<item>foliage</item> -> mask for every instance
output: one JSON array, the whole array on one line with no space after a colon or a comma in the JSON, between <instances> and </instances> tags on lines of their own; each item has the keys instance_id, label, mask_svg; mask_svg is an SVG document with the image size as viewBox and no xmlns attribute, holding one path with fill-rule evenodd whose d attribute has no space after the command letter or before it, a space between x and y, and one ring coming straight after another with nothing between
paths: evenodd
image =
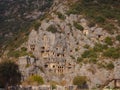
<instances>
[{"instance_id":1,"label":"foliage","mask_svg":"<svg viewBox=\"0 0 120 90\"><path fill-rule=\"evenodd\" d=\"M67 10L67 15L74 14L80 14L80 12L82 9L80 5L80 2L78 2L70 6L71 8L69 10L68 12Z\"/></svg>"},{"instance_id":2,"label":"foliage","mask_svg":"<svg viewBox=\"0 0 120 90\"><path fill-rule=\"evenodd\" d=\"M41 24L42 23L40 23L36 21L36 22L33 23L33 26L35 30L38 30Z\"/></svg>"},{"instance_id":3,"label":"foliage","mask_svg":"<svg viewBox=\"0 0 120 90\"><path fill-rule=\"evenodd\" d=\"M52 90L53 90L57 88L55 84L52 84Z\"/></svg>"},{"instance_id":4,"label":"foliage","mask_svg":"<svg viewBox=\"0 0 120 90\"><path fill-rule=\"evenodd\" d=\"M27 51L27 48L25 47L21 47L21 51Z\"/></svg>"},{"instance_id":5,"label":"foliage","mask_svg":"<svg viewBox=\"0 0 120 90\"><path fill-rule=\"evenodd\" d=\"M77 48L75 48L76 53L79 49Z\"/></svg>"},{"instance_id":6,"label":"foliage","mask_svg":"<svg viewBox=\"0 0 120 90\"><path fill-rule=\"evenodd\" d=\"M76 22L74 22L74 25L76 29L83 31L84 29L81 25Z\"/></svg>"},{"instance_id":7,"label":"foliage","mask_svg":"<svg viewBox=\"0 0 120 90\"><path fill-rule=\"evenodd\" d=\"M110 70L114 69L114 64L111 62L106 65L106 69Z\"/></svg>"},{"instance_id":8,"label":"foliage","mask_svg":"<svg viewBox=\"0 0 120 90\"><path fill-rule=\"evenodd\" d=\"M84 60L80 57L78 57L77 60L78 63L82 62Z\"/></svg>"},{"instance_id":9,"label":"foliage","mask_svg":"<svg viewBox=\"0 0 120 90\"><path fill-rule=\"evenodd\" d=\"M95 16L95 22L98 23L104 23L105 22L105 18L101 16L97 16L96 18Z\"/></svg>"},{"instance_id":10,"label":"foliage","mask_svg":"<svg viewBox=\"0 0 120 90\"><path fill-rule=\"evenodd\" d=\"M67 18L60 12L55 13L57 14L59 19L64 20Z\"/></svg>"},{"instance_id":11,"label":"foliage","mask_svg":"<svg viewBox=\"0 0 120 90\"><path fill-rule=\"evenodd\" d=\"M116 38L116 40L120 41L120 35L117 35Z\"/></svg>"},{"instance_id":12,"label":"foliage","mask_svg":"<svg viewBox=\"0 0 120 90\"><path fill-rule=\"evenodd\" d=\"M97 66L100 68L105 68L106 66L105 67L104 63L97 63Z\"/></svg>"},{"instance_id":13,"label":"foliage","mask_svg":"<svg viewBox=\"0 0 120 90\"><path fill-rule=\"evenodd\" d=\"M91 58L90 57L89 62L95 64L97 63L97 59L95 58Z\"/></svg>"},{"instance_id":14,"label":"foliage","mask_svg":"<svg viewBox=\"0 0 120 90\"><path fill-rule=\"evenodd\" d=\"M15 34L17 35L11 39L13 40L8 40L10 41L6 43L5 51L6 49L9 50L9 52L12 52L16 50L14 49L18 49L16 48L20 47L21 44L28 40L28 37L27 37L30 31L31 30L26 29L29 31L22 32L22 30L19 34Z\"/></svg>"},{"instance_id":15,"label":"foliage","mask_svg":"<svg viewBox=\"0 0 120 90\"><path fill-rule=\"evenodd\" d=\"M113 33L116 29L112 23L113 23L112 20L118 20L119 25L120 23L120 1L118 0L95 0L97 1L93 0L78 0L78 1L74 3L71 6L70 4L70 8L67 12L68 15L73 14L81 14L85 16L91 21L98 24L99 25L106 29L109 33ZM93 24L92 25L93 27Z\"/></svg>"},{"instance_id":16,"label":"foliage","mask_svg":"<svg viewBox=\"0 0 120 90\"><path fill-rule=\"evenodd\" d=\"M95 52L101 52L109 47L106 46L108 45L99 44L101 43L96 43L93 49Z\"/></svg>"},{"instance_id":17,"label":"foliage","mask_svg":"<svg viewBox=\"0 0 120 90\"><path fill-rule=\"evenodd\" d=\"M0 85L3 85L3 87L6 87L10 85L18 85L20 83L21 79L21 74L19 70L18 65L16 63L9 60L7 60L0 63Z\"/></svg>"},{"instance_id":18,"label":"foliage","mask_svg":"<svg viewBox=\"0 0 120 90\"><path fill-rule=\"evenodd\" d=\"M96 64L98 60L99 57L105 57L103 58L107 57L106 58L116 59L120 58L120 48L118 47L114 48L116 47L108 47L108 45L99 43L96 43L94 47L93 48L89 48L89 49L84 51L81 55L81 57L77 58L77 62L79 62L83 61L85 63L89 63L87 62L91 63ZM108 67L100 63L99 66L102 67L106 67L106 68ZM110 40L111 43L111 38L109 41L109 38L107 42L106 40L107 44Z\"/></svg>"},{"instance_id":19,"label":"foliage","mask_svg":"<svg viewBox=\"0 0 120 90\"><path fill-rule=\"evenodd\" d=\"M105 43L108 45L113 45L113 42L111 37L106 37L105 39Z\"/></svg>"},{"instance_id":20,"label":"foliage","mask_svg":"<svg viewBox=\"0 0 120 90\"><path fill-rule=\"evenodd\" d=\"M85 47L83 48L89 49L91 47L87 44L83 46Z\"/></svg>"},{"instance_id":21,"label":"foliage","mask_svg":"<svg viewBox=\"0 0 120 90\"><path fill-rule=\"evenodd\" d=\"M47 31L54 33L58 32L56 27L54 25L50 25L47 29Z\"/></svg>"},{"instance_id":22,"label":"foliage","mask_svg":"<svg viewBox=\"0 0 120 90\"><path fill-rule=\"evenodd\" d=\"M110 63L98 63L99 68L104 68L108 70L113 70L114 69L114 65L111 61Z\"/></svg>"},{"instance_id":23,"label":"foliage","mask_svg":"<svg viewBox=\"0 0 120 90\"><path fill-rule=\"evenodd\" d=\"M50 81L50 85L52 86L52 90L56 89L57 87L55 86L59 84L59 83L55 81Z\"/></svg>"},{"instance_id":24,"label":"foliage","mask_svg":"<svg viewBox=\"0 0 120 90\"><path fill-rule=\"evenodd\" d=\"M82 54L82 58L97 58L97 55L95 51L91 50L87 50Z\"/></svg>"},{"instance_id":25,"label":"foliage","mask_svg":"<svg viewBox=\"0 0 120 90\"><path fill-rule=\"evenodd\" d=\"M26 64L25 66L26 68L30 67L30 64Z\"/></svg>"},{"instance_id":26,"label":"foliage","mask_svg":"<svg viewBox=\"0 0 120 90\"><path fill-rule=\"evenodd\" d=\"M89 19L88 26L90 27L94 27L95 26L95 22L94 21L90 21Z\"/></svg>"},{"instance_id":27,"label":"foliage","mask_svg":"<svg viewBox=\"0 0 120 90\"><path fill-rule=\"evenodd\" d=\"M117 48L112 47L110 48L109 48L105 51L103 52L103 56L110 58L117 59L120 57L120 50Z\"/></svg>"},{"instance_id":28,"label":"foliage","mask_svg":"<svg viewBox=\"0 0 120 90\"><path fill-rule=\"evenodd\" d=\"M25 47L23 47L19 50L15 50L8 52L8 56L11 57L17 58L22 56L26 56L27 55L34 58L34 56L32 52L27 52L27 48Z\"/></svg>"},{"instance_id":29,"label":"foliage","mask_svg":"<svg viewBox=\"0 0 120 90\"><path fill-rule=\"evenodd\" d=\"M32 52L28 52L27 55L31 57L35 58L35 57Z\"/></svg>"},{"instance_id":30,"label":"foliage","mask_svg":"<svg viewBox=\"0 0 120 90\"><path fill-rule=\"evenodd\" d=\"M114 34L114 30L116 29L114 25L112 24L108 24L110 23L106 24L103 26L104 30L105 28L107 32L111 34Z\"/></svg>"},{"instance_id":31,"label":"foliage","mask_svg":"<svg viewBox=\"0 0 120 90\"><path fill-rule=\"evenodd\" d=\"M18 58L20 55L20 51L12 51L8 53L9 58L10 57L13 57Z\"/></svg>"},{"instance_id":32,"label":"foliage","mask_svg":"<svg viewBox=\"0 0 120 90\"><path fill-rule=\"evenodd\" d=\"M35 83L39 85L45 84L44 83L44 81L42 77L38 75L34 75L30 76L27 80L27 82L30 84L34 84Z\"/></svg>"},{"instance_id":33,"label":"foliage","mask_svg":"<svg viewBox=\"0 0 120 90\"><path fill-rule=\"evenodd\" d=\"M12 51L8 53L9 58L10 57L13 57L18 58L18 57L27 55L29 54L25 51L15 50L17 51Z\"/></svg>"},{"instance_id":34,"label":"foliage","mask_svg":"<svg viewBox=\"0 0 120 90\"><path fill-rule=\"evenodd\" d=\"M86 84L87 83L87 79L86 76L76 76L75 78L74 76L73 83L73 84L81 87L82 86Z\"/></svg>"},{"instance_id":35,"label":"foliage","mask_svg":"<svg viewBox=\"0 0 120 90\"><path fill-rule=\"evenodd\" d=\"M74 59L76 58L72 55L69 56L73 59Z\"/></svg>"}]
</instances>

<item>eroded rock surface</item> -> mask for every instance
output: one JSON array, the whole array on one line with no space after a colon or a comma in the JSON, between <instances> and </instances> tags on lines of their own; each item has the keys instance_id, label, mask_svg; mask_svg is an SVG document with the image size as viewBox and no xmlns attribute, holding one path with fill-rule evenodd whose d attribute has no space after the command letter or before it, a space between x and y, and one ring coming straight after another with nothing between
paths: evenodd
<instances>
[{"instance_id":1,"label":"eroded rock surface","mask_svg":"<svg viewBox=\"0 0 120 90\"><path fill-rule=\"evenodd\" d=\"M99 85L101 85L108 80L112 78L119 78L120 76L120 60L116 60L114 63L115 67L114 70L107 70L103 68L99 68L96 64L87 63L87 64L82 63L81 65L77 62L77 58L81 56L82 53L86 50L85 45L89 45L91 49L93 46L94 48L95 43L104 43L104 39L108 36L112 36L109 34L101 28L96 25L92 27L88 27L88 22L83 16L79 15L73 15L67 16L65 13L66 7L63 3L63 5L59 5L55 7L52 9L54 12L49 12L51 13L49 17L47 18L42 21L41 20L41 25L38 30L32 30L29 36L29 38L26 47L28 48L28 52L32 52L35 57L33 59L37 59L34 64L34 60L30 59L32 63L31 63L29 67L21 67L26 77L32 73L36 73L44 77L44 78L47 84L50 81L55 81L57 82L66 81L66 85L68 85L72 84L72 81L74 77L79 75L82 76L87 76L88 80L88 84L89 88L95 88ZM54 13L55 12L59 12L61 13L66 17L64 21L57 17L59 16ZM79 30L74 26L74 22L76 22L81 25L84 29L83 30ZM24 61L27 60L28 55L27 57L23 57ZM107 59L103 59L103 61L112 61L108 59ZM51 26L55 26L49 30L47 29ZM102 62L101 58L99 58L99 61ZM29 62L25 62L26 64L26 66ZM21 57L19 60L23 60ZM48 18L51 17L53 18Z\"/></svg>"}]
</instances>

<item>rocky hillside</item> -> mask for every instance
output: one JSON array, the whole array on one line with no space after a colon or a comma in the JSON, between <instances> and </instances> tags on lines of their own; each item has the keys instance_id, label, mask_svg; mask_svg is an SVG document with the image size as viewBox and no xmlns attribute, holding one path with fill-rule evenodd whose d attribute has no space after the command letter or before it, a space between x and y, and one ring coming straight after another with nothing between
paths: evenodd
<instances>
[{"instance_id":1,"label":"rocky hillside","mask_svg":"<svg viewBox=\"0 0 120 90\"><path fill-rule=\"evenodd\" d=\"M45 10L49 10L48 9L52 4L53 0L0 0L0 7L1 5L0 10L0 48L4 48L2 49L6 48L4 47L10 44L18 38L18 35L22 34L22 35L27 33L30 31L28 31L31 26L37 18L39 18L44 14ZM24 39L23 37L22 39Z\"/></svg>"},{"instance_id":2,"label":"rocky hillside","mask_svg":"<svg viewBox=\"0 0 120 90\"><path fill-rule=\"evenodd\" d=\"M88 85L85 87L94 88L98 88L102 86L106 86L105 82L109 81L112 79L119 79L120 75L120 30L120 17L119 0L74 0L76 1L70 0L65 0L63 3L59 0L55 0L54 3L50 9L45 15L44 19L40 20L37 20L37 27L31 28L31 32L28 36L28 40L25 42L18 48L14 50L10 51L6 54L7 56L17 60L23 75L24 81L25 83L29 83L28 77L34 74L37 74L43 77L45 81L45 84L51 84L51 82L55 82L55 84L64 85L69 85L73 84L73 79L77 76L81 76L85 78L81 79L86 82L80 85ZM113 87L113 83L107 86Z\"/></svg>"}]
</instances>

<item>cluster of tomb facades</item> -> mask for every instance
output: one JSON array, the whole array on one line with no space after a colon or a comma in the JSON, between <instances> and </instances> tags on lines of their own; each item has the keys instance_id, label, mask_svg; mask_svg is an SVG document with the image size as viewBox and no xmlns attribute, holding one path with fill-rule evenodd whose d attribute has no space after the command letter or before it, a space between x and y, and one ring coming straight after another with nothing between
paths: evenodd
<instances>
[{"instance_id":1,"label":"cluster of tomb facades","mask_svg":"<svg viewBox=\"0 0 120 90\"><path fill-rule=\"evenodd\" d=\"M59 74L61 74L69 72L73 70L74 70L75 64L76 63L72 61L69 55L71 54L68 52L72 52L70 48L70 44L68 44L68 43L65 36L62 34L54 34L50 32L44 31L38 32L33 30L30 35L29 37L28 44L28 48L29 52L32 52L35 56L36 57L41 61L39 62L44 64L43 65L46 70L46 71L53 72Z\"/></svg>"},{"instance_id":2,"label":"cluster of tomb facades","mask_svg":"<svg viewBox=\"0 0 120 90\"><path fill-rule=\"evenodd\" d=\"M68 69L68 65L67 64L71 65L71 66L74 71L74 65L76 61L71 58L71 56L74 56L76 58L80 56L85 50L83 47L87 44L88 45L91 47L93 47L95 42L99 41L103 41L106 35L104 34L106 34L103 30L102 28L98 28L97 26L90 28L86 25L87 21L84 19L80 19L80 22L84 29L83 31L77 30L73 25L73 21L77 21L79 19L73 19L78 17L77 16L71 15L66 20L66 22L62 22L58 19L47 21L49 22L44 21L41 23L41 27L39 27L39 30L35 31L36 30L32 30L29 36L28 42L27 45L28 51L33 53L35 57L39 59L41 64L42 62L46 68L51 69L51 67L54 72L64 72ZM58 32L53 33L49 31L47 31L47 29L50 25L54 25L56 28ZM71 23L72 27L70 27L69 23ZM53 65L55 66L51 66L51 65L55 64Z\"/></svg>"}]
</instances>

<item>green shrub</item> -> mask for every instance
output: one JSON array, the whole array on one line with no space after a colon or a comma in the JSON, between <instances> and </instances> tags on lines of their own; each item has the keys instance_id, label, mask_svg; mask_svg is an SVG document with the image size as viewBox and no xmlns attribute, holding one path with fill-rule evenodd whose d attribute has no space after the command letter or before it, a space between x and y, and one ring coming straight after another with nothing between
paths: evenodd
<instances>
[{"instance_id":1,"label":"green shrub","mask_svg":"<svg viewBox=\"0 0 120 90\"><path fill-rule=\"evenodd\" d=\"M120 35L117 35L116 38L116 40L120 41Z\"/></svg>"},{"instance_id":2,"label":"green shrub","mask_svg":"<svg viewBox=\"0 0 120 90\"><path fill-rule=\"evenodd\" d=\"M59 12L55 13L57 14L59 19L64 20L67 18L61 13Z\"/></svg>"},{"instance_id":3,"label":"green shrub","mask_svg":"<svg viewBox=\"0 0 120 90\"><path fill-rule=\"evenodd\" d=\"M21 51L25 51L26 53L27 49L26 47L25 47L21 47Z\"/></svg>"},{"instance_id":4,"label":"green shrub","mask_svg":"<svg viewBox=\"0 0 120 90\"><path fill-rule=\"evenodd\" d=\"M112 14L114 13L110 11L112 10L108 10L106 7L106 9L101 12L103 12L103 16L109 19L112 19L116 17Z\"/></svg>"},{"instance_id":5,"label":"green shrub","mask_svg":"<svg viewBox=\"0 0 120 90\"><path fill-rule=\"evenodd\" d=\"M12 51L8 53L9 58L10 57L13 57L18 58L20 55L20 51Z\"/></svg>"},{"instance_id":6,"label":"green shrub","mask_svg":"<svg viewBox=\"0 0 120 90\"><path fill-rule=\"evenodd\" d=\"M97 59L95 58L91 58L90 57L89 62L95 64L97 63Z\"/></svg>"},{"instance_id":7,"label":"green shrub","mask_svg":"<svg viewBox=\"0 0 120 90\"><path fill-rule=\"evenodd\" d=\"M28 78L28 83L29 81L32 85L32 83L36 83L41 85L44 84L44 81L42 77L38 75L33 75Z\"/></svg>"},{"instance_id":8,"label":"green shrub","mask_svg":"<svg viewBox=\"0 0 120 90\"><path fill-rule=\"evenodd\" d=\"M89 49L91 47L87 44L83 46L85 47L83 48Z\"/></svg>"},{"instance_id":9,"label":"green shrub","mask_svg":"<svg viewBox=\"0 0 120 90\"><path fill-rule=\"evenodd\" d=\"M106 69L110 70L114 69L114 64L111 62L106 65Z\"/></svg>"},{"instance_id":10,"label":"green shrub","mask_svg":"<svg viewBox=\"0 0 120 90\"><path fill-rule=\"evenodd\" d=\"M48 14L46 13L40 17L39 20L41 21L47 18Z\"/></svg>"},{"instance_id":11,"label":"green shrub","mask_svg":"<svg viewBox=\"0 0 120 90\"><path fill-rule=\"evenodd\" d=\"M105 68L106 66L102 63L97 63L98 67L101 68Z\"/></svg>"},{"instance_id":12,"label":"green shrub","mask_svg":"<svg viewBox=\"0 0 120 90\"><path fill-rule=\"evenodd\" d=\"M87 82L87 77L85 76L76 76L75 78L74 76L73 83L73 84L79 86L77 87L81 87L84 86Z\"/></svg>"},{"instance_id":13,"label":"green shrub","mask_svg":"<svg viewBox=\"0 0 120 90\"><path fill-rule=\"evenodd\" d=\"M87 50L82 54L82 58L97 58L97 56L96 52L95 52L92 50Z\"/></svg>"},{"instance_id":14,"label":"green shrub","mask_svg":"<svg viewBox=\"0 0 120 90\"><path fill-rule=\"evenodd\" d=\"M72 55L69 56L73 59L74 59L76 58Z\"/></svg>"},{"instance_id":15,"label":"green shrub","mask_svg":"<svg viewBox=\"0 0 120 90\"><path fill-rule=\"evenodd\" d=\"M94 27L95 26L95 22L92 21L88 23L89 28L90 27Z\"/></svg>"},{"instance_id":16,"label":"green shrub","mask_svg":"<svg viewBox=\"0 0 120 90\"><path fill-rule=\"evenodd\" d=\"M56 89L58 87L54 84L52 84L52 90Z\"/></svg>"},{"instance_id":17,"label":"green shrub","mask_svg":"<svg viewBox=\"0 0 120 90\"><path fill-rule=\"evenodd\" d=\"M103 16L98 16L96 17L95 18L95 22L98 23L104 23L105 22L105 18L101 17Z\"/></svg>"},{"instance_id":18,"label":"green shrub","mask_svg":"<svg viewBox=\"0 0 120 90\"><path fill-rule=\"evenodd\" d=\"M25 68L26 67L27 68L31 66L30 64L26 64Z\"/></svg>"},{"instance_id":19,"label":"green shrub","mask_svg":"<svg viewBox=\"0 0 120 90\"><path fill-rule=\"evenodd\" d=\"M47 29L47 31L54 33L58 32L56 27L54 25L50 25Z\"/></svg>"},{"instance_id":20,"label":"green shrub","mask_svg":"<svg viewBox=\"0 0 120 90\"><path fill-rule=\"evenodd\" d=\"M105 39L105 43L108 45L113 45L113 42L111 37L106 37Z\"/></svg>"},{"instance_id":21,"label":"green shrub","mask_svg":"<svg viewBox=\"0 0 120 90\"><path fill-rule=\"evenodd\" d=\"M40 23L36 21L36 22L33 23L33 26L35 30L38 30L41 24L42 23Z\"/></svg>"},{"instance_id":22,"label":"green shrub","mask_svg":"<svg viewBox=\"0 0 120 90\"><path fill-rule=\"evenodd\" d=\"M92 26L96 25L92 23L95 23L101 26L107 30L108 32L112 34L116 28L115 27L113 24L109 24L111 23L111 20L118 20L118 23L120 23L120 8L119 10L120 6L119 8L120 4L120 1L118 0L111 0L113 1L105 0L96 0L96 2L93 1L95 0L77 0L77 2L71 4L73 5L70 5L70 8L67 13L68 15L73 14L81 14L85 16L85 17L89 19L89 21L90 21L94 22L89 24L92 24L89 26ZM104 2L106 3L103 3ZM111 2L113 3L110 3ZM119 7L116 7L117 6Z\"/></svg>"},{"instance_id":23,"label":"green shrub","mask_svg":"<svg viewBox=\"0 0 120 90\"><path fill-rule=\"evenodd\" d=\"M18 36L14 36L12 41L11 39L7 44L8 44L7 49L11 51L11 52L16 49L20 47L20 45L28 40L27 34L26 36L25 33L23 33L21 34L20 32ZM28 32L29 32L29 31L28 30ZM19 38L20 37L22 38Z\"/></svg>"},{"instance_id":24,"label":"green shrub","mask_svg":"<svg viewBox=\"0 0 120 90\"><path fill-rule=\"evenodd\" d=\"M35 57L32 52L28 52L28 56L35 58Z\"/></svg>"},{"instance_id":25,"label":"green shrub","mask_svg":"<svg viewBox=\"0 0 120 90\"><path fill-rule=\"evenodd\" d=\"M81 25L76 22L74 22L74 27L79 30L83 31L84 29Z\"/></svg>"},{"instance_id":26,"label":"green shrub","mask_svg":"<svg viewBox=\"0 0 120 90\"><path fill-rule=\"evenodd\" d=\"M93 50L97 52L101 52L109 47L106 46L108 45L99 44L101 43L96 43L93 49Z\"/></svg>"},{"instance_id":27,"label":"green shrub","mask_svg":"<svg viewBox=\"0 0 120 90\"><path fill-rule=\"evenodd\" d=\"M52 88L52 90L56 89L58 87L56 85L60 84L59 83L55 81L50 81L50 84Z\"/></svg>"},{"instance_id":28,"label":"green shrub","mask_svg":"<svg viewBox=\"0 0 120 90\"><path fill-rule=\"evenodd\" d=\"M78 63L82 62L84 60L80 57L78 57L77 60Z\"/></svg>"},{"instance_id":29,"label":"green shrub","mask_svg":"<svg viewBox=\"0 0 120 90\"><path fill-rule=\"evenodd\" d=\"M116 48L113 47L109 48L105 51L103 52L103 56L110 58L117 59L120 57L120 51Z\"/></svg>"},{"instance_id":30,"label":"green shrub","mask_svg":"<svg viewBox=\"0 0 120 90\"><path fill-rule=\"evenodd\" d=\"M76 53L79 49L77 48L75 48Z\"/></svg>"},{"instance_id":31,"label":"green shrub","mask_svg":"<svg viewBox=\"0 0 120 90\"><path fill-rule=\"evenodd\" d=\"M67 15L74 14L80 14L80 12L82 9L80 5L80 2L76 3L74 3L74 4L69 7L71 8L67 11Z\"/></svg>"},{"instance_id":32,"label":"green shrub","mask_svg":"<svg viewBox=\"0 0 120 90\"><path fill-rule=\"evenodd\" d=\"M20 55L19 58L21 56L25 56L29 54L25 51L19 51Z\"/></svg>"},{"instance_id":33,"label":"green shrub","mask_svg":"<svg viewBox=\"0 0 120 90\"><path fill-rule=\"evenodd\" d=\"M103 26L104 30L105 28L107 32L111 34L114 34L114 30L116 29L114 25L112 24L108 24L110 23L106 24Z\"/></svg>"},{"instance_id":34,"label":"green shrub","mask_svg":"<svg viewBox=\"0 0 120 90\"><path fill-rule=\"evenodd\" d=\"M29 56L33 57L35 56L31 53L33 52L27 52L27 48L23 47L22 46L21 50L17 50L9 51L8 54L9 57L13 57L17 58L23 56L29 55Z\"/></svg>"}]
</instances>

